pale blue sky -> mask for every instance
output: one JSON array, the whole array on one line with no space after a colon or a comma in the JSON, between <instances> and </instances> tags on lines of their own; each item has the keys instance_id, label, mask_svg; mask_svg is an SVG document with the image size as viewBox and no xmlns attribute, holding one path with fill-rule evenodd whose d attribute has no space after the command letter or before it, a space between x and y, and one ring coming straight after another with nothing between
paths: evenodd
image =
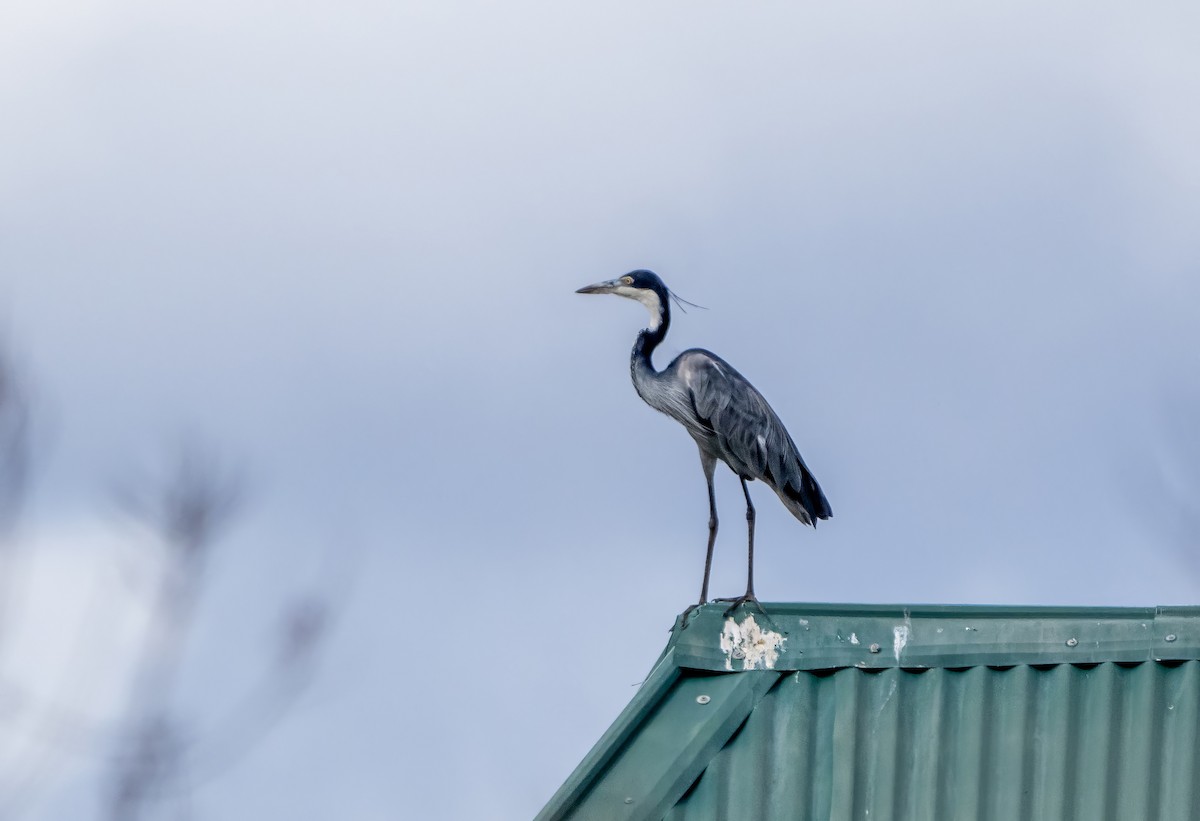
<instances>
[{"instance_id":1,"label":"pale blue sky","mask_svg":"<svg viewBox=\"0 0 1200 821\"><path fill-rule=\"evenodd\" d=\"M181 432L197 431L248 466L254 505L219 559L183 700L196 716L218 713L264 648L271 602L319 577L325 549L353 568L347 602L316 683L278 732L228 774L194 791L196 819L528 818L540 808L631 696L700 585L708 511L695 446L678 426L641 404L629 383L627 353L645 313L632 303L574 295L575 287L647 266L704 310L677 317L657 363L692 345L714 349L754 382L775 406L828 494L836 518L811 532L758 487L757 586L762 600L1142 605L1195 603L1200 574L1165 488L1195 491L1200 351L1200 12L1186 3L1137 9L1090 3L943 6L938 4L452 3L50 3L16 1L0 17L0 290L8 331L36 385L47 441L28 533L85 534L103 526L106 488L159 456ZM744 582L744 528L737 481L722 472L714 595L738 594ZM95 818L94 773L66 768L28 818Z\"/></svg>"}]
</instances>

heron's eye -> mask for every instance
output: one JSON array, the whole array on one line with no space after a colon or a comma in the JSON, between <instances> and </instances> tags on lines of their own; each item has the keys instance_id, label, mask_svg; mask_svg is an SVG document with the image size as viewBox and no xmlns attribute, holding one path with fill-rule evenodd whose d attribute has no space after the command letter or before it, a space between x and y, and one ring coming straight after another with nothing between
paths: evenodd
<instances>
[{"instance_id":1,"label":"heron's eye","mask_svg":"<svg viewBox=\"0 0 1200 821\"><path fill-rule=\"evenodd\" d=\"M633 279L629 276L625 276L621 278L620 282L624 285L628 286L633 284Z\"/></svg>"}]
</instances>

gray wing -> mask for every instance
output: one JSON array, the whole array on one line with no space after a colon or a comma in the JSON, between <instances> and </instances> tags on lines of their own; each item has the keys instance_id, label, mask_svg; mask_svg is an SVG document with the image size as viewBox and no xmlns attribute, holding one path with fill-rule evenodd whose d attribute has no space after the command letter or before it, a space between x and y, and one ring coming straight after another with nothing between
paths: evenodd
<instances>
[{"instance_id":1,"label":"gray wing","mask_svg":"<svg viewBox=\"0 0 1200 821\"><path fill-rule=\"evenodd\" d=\"M737 371L717 356L706 351L688 351L679 358L679 375L688 390L698 421L711 432L709 442L735 473L748 479L757 479L772 487L792 512L803 521L831 516L829 505L782 422L761 394Z\"/></svg>"}]
</instances>

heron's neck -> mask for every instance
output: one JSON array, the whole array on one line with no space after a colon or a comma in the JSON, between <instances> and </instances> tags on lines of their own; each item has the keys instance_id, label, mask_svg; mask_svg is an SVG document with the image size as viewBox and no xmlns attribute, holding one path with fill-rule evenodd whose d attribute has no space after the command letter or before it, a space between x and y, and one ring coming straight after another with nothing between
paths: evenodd
<instances>
[{"instance_id":1,"label":"heron's neck","mask_svg":"<svg viewBox=\"0 0 1200 821\"><path fill-rule=\"evenodd\" d=\"M657 374L651 359L652 354L665 337L670 325L670 312L665 302L659 302L657 317L652 316L651 325L639 333L631 354L631 372L635 386L639 386L645 381L651 379Z\"/></svg>"}]
</instances>

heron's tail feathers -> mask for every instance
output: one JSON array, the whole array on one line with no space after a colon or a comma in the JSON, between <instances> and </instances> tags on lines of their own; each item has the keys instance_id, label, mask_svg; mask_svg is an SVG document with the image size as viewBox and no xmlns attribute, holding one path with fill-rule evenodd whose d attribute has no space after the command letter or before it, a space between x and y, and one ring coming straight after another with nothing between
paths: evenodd
<instances>
[{"instance_id":1,"label":"heron's tail feathers","mask_svg":"<svg viewBox=\"0 0 1200 821\"><path fill-rule=\"evenodd\" d=\"M779 494L786 507L803 523L815 526L817 520L832 518L832 510L818 483L805 465L800 463L798 475L784 483L782 490Z\"/></svg>"}]
</instances>

